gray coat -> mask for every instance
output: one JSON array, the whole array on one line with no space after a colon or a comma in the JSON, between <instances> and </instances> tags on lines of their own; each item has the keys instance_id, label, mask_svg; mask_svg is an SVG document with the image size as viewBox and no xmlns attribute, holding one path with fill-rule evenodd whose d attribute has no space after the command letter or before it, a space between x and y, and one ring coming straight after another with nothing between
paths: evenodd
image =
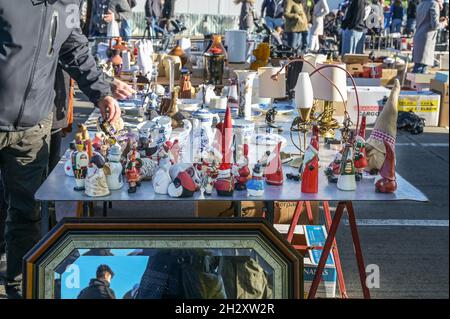
<instances>
[{"instance_id":1,"label":"gray coat","mask_svg":"<svg viewBox=\"0 0 450 319\"><path fill-rule=\"evenodd\" d=\"M436 43L437 31L440 25L439 20L440 12L438 2L435 0L424 0L417 6L417 15L416 19L417 23L417 29L414 38L413 61L415 63L420 63L429 66L434 66L434 55Z\"/></svg>"},{"instance_id":2,"label":"gray coat","mask_svg":"<svg viewBox=\"0 0 450 319\"><path fill-rule=\"evenodd\" d=\"M329 12L329 7L327 1L328 0L320 0L314 5L313 16L313 23L310 32L313 35L323 35L324 31L324 18Z\"/></svg>"}]
</instances>

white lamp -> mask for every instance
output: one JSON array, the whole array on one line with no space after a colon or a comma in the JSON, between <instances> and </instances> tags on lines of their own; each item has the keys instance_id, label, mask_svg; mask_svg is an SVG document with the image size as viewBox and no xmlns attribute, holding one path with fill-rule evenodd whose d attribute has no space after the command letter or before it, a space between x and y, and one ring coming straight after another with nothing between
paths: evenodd
<instances>
[{"instance_id":1,"label":"white lamp","mask_svg":"<svg viewBox=\"0 0 450 319\"><path fill-rule=\"evenodd\" d=\"M280 68L270 67L262 67L258 69L259 83L259 98L272 98L270 99L278 98L284 98L286 95L286 74L284 68L279 75L277 81L273 81L272 77L278 73Z\"/></svg>"},{"instance_id":2,"label":"white lamp","mask_svg":"<svg viewBox=\"0 0 450 319\"><path fill-rule=\"evenodd\" d=\"M295 89L295 100L296 106L303 121L306 122L309 118L310 113L313 106L314 100L314 96L312 83L309 74L306 72L300 72Z\"/></svg>"},{"instance_id":3,"label":"white lamp","mask_svg":"<svg viewBox=\"0 0 450 319\"><path fill-rule=\"evenodd\" d=\"M330 82L334 83L341 93L345 101L347 101L347 73L343 70L347 69L345 64L332 63L344 69L340 69L335 67L331 67L325 68L316 73L311 76L311 81L314 88L314 98L318 100L326 101L331 102L343 102L342 98L336 88ZM317 69L323 66L329 65L329 63L319 63L315 65ZM327 77L330 81L326 80ZM320 75L323 74L324 76Z\"/></svg>"}]
</instances>

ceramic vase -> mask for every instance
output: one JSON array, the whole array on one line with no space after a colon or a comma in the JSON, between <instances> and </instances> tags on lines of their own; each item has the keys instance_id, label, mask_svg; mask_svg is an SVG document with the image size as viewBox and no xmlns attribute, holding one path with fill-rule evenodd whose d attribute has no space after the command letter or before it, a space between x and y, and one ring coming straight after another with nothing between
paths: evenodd
<instances>
[{"instance_id":1,"label":"ceramic vase","mask_svg":"<svg viewBox=\"0 0 450 319\"><path fill-rule=\"evenodd\" d=\"M252 100L253 82L258 72L253 71L241 70L236 70L235 73L237 74L238 80L239 104L239 117L248 120L252 120Z\"/></svg>"}]
</instances>

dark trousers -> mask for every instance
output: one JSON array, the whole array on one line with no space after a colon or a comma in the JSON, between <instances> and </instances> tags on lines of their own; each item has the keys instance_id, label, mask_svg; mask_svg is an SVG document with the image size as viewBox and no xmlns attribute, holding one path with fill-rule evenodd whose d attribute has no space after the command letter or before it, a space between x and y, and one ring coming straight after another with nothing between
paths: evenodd
<instances>
[{"instance_id":1,"label":"dark trousers","mask_svg":"<svg viewBox=\"0 0 450 319\"><path fill-rule=\"evenodd\" d=\"M286 37L287 45L292 48L296 50L301 49L299 50L303 51L307 48L308 42L308 31L303 31L305 32L286 32Z\"/></svg>"},{"instance_id":2,"label":"dark trousers","mask_svg":"<svg viewBox=\"0 0 450 319\"><path fill-rule=\"evenodd\" d=\"M0 247L3 243L6 245L7 267L6 277L9 284L21 283L22 277L22 260L24 256L37 242L40 238L40 209L34 198L34 194L43 182L48 165L50 132L52 123L52 114L50 116L31 129L21 132L0 132L0 169L7 211L6 225L4 238L0 238Z\"/></svg>"}]
</instances>

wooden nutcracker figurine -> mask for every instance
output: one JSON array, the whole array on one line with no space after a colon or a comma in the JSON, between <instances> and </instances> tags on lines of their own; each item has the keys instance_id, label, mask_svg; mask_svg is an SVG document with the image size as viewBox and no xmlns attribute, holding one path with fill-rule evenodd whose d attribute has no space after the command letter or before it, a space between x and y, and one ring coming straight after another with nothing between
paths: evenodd
<instances>
[{"instance_id":1,"label":"wooden nutcracker figurine","mask_svg":"<svg viewBox=\"0 0 450 319\"><path fill-rule=\"evenodd\" d=\"M367 161L366 151L365 147L366 143L365 139L366 133L366 116L363 114L360 129L355 141L355 150L354 163L356 171L356 176L357 180L360 180L364 171L368 164Z\"/></svg>"},{"instance_id":2,"label":"wooden nutcracker figurine","mask_svg":"<svg viewBox=\"0 0 450 319\"><path fill-rule=\"evenodd\" d=\"M375 187L377 192L382 193L393 193L397 190L397 186L395 168L395 152L391 144L385 141L386 153L385 161L383 165L380 170L381 179L376 182Z\"/></svg>"},{"instance_id":3,"label":"wooden nutcracker figurine","mask_svg":"<svg viewBox=\"0 0 450 319\"><path fill-rule=\"evenodd\" d=\"M72 168L74 174L76 185L74 189L76 191L85 191L85 182L87 174L87 171L89 163L89 158L88 154L85 150L85 146L82 140L77 140L76 145L77 150L73 152L71 156Z\"/></svg>"},{"instance_id":4,"label":"wooden nutcracker figurine","mask_svg":"<svg viewBox=\"0 0 450 319\"><path fill-rule=\"evenodd\" d=\"M137 186L140 186L141 175L140 170L141 164L139 158L137 157L137 153L136 149L132 149L128 157L128 161L125 172L129 186L128 193L132 194L136 192L137 188Z\"/></svg>"},{"instance_id":5,"label":"wooden nutcracker figurine","mask_svg":"<svg viewBox=\"0 0 450 319\"><path fill-rule=\"evenodd\" d=\"M303 164L301 171L301 191L304 193L318 193L318 184L319 162L319 143L316 135L314 133L311 138L310 144L307 149L305 153Z\"/></svg>"}]
</instances>

